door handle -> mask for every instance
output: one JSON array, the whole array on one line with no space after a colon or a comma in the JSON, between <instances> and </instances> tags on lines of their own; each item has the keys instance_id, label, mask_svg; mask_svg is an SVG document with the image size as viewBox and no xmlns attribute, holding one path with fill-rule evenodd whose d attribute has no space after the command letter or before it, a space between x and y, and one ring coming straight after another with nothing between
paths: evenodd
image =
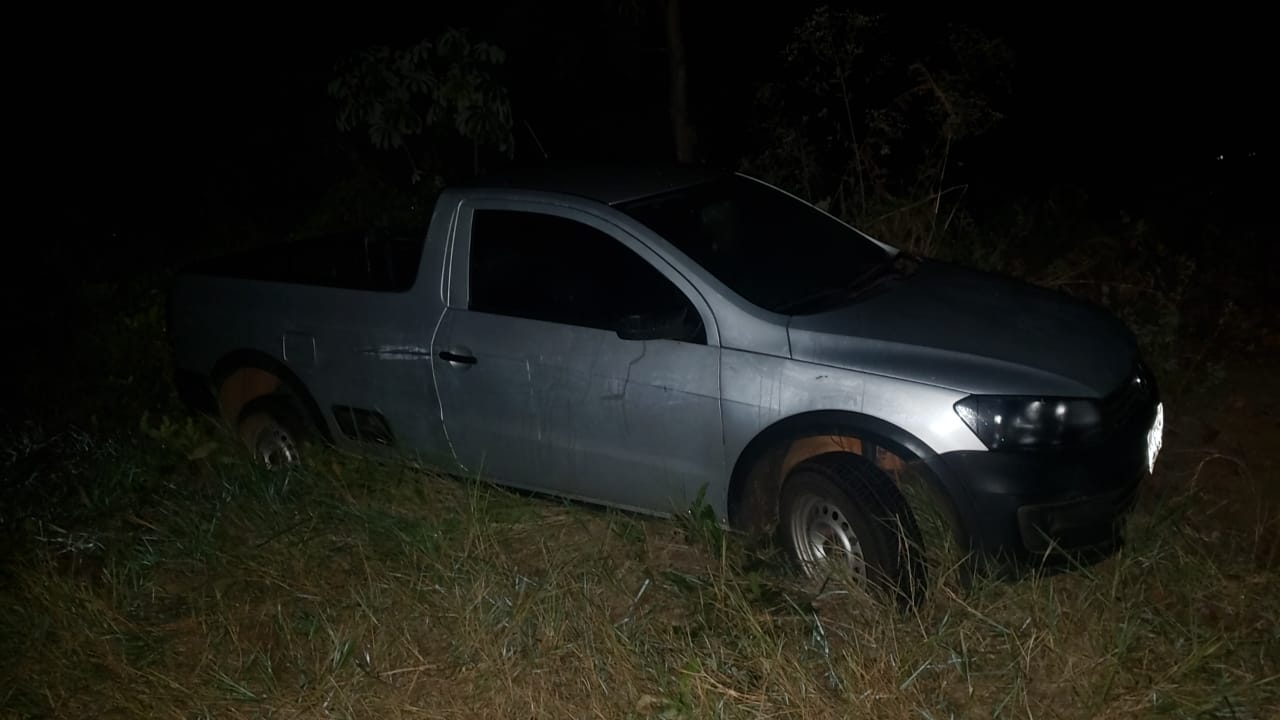
<instances>
[{"instance_id":1,"label":"door handle","mask_svg":"<svg viewBox=\"0 0 1280 720\"><path fill-rule=\"evenodd\" d=\"M477 363L477 359L474 356L457 354L447 351L442 351L438 354L440 358L449 362L462 364L473 365Z\"/></svg>"}]
</instances>

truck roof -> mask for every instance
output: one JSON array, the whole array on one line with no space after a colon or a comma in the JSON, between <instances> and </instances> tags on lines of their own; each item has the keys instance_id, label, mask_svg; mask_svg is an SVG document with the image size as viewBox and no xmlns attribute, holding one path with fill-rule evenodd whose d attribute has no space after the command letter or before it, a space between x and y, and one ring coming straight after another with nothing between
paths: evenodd
<instances>
[{"instance_id":1,"label":"truck roof","mask_svg":"<svg viewBox=\"0 0 1280 720\"><path fill-rule=\"evenodd\" d=\"M473 188L500 188L562 193L578 196L611 205L667 192L724 177L732 172L719 168L673 165L574 164L512 169L457 182L456 187Z\"/></svg>"}]
</instances>

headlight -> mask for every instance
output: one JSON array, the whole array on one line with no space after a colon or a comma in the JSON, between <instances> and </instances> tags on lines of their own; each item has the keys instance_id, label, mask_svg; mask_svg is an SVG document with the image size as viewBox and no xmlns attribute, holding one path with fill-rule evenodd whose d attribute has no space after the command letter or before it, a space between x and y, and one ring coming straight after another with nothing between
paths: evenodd
<instances>
[{"instance_id":1,"label":"headlight","mask_svg":"<svg viewBox=\"0 0 1280 720\"><path fill-rule=\"evenodd\" d=\"M1101 410L1094 400L1070 398L983 396L970 396L955 403L955 411L980 440L991 449L1050 447L1087 442L1101 426Z\"/></svg>"}]
</instances>

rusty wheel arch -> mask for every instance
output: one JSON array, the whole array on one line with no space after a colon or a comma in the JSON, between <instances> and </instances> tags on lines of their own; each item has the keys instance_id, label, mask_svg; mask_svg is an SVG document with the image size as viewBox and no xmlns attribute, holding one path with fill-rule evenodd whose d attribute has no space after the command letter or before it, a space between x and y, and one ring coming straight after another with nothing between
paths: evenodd
<instances>
[{"instance_id":1,"label":"rusty wheel arch","mask_svg":"<svg viewBox=\"0 0 1280 720\"><path fill-rule=\"evenodd\" d=\"M780 420L756 435L737 458L731 476L727 500L728 520L732 527L750 533L770 532L777 525L779 500L784 479L791 468L808 458L831 452L845 452L866 458L898 483L908 469L924 479L932 498L950 518L961 537L969 534L960 508L968 503L963 489L950 487L933 469L937 456L925 443L904 430L877 418L845 411L812 411Z\"/></svg>"},{"instance_id":2,"label":"rusty wheel arch","mask_svg":"<svg viewBox=\"0 0 1280 720\"><path fill-rule=\"evenodd\" d=\"M260 350L242 349L228 354L216 363L209 376L219 416L233 431L236 427L241 410L250 402L261 397L274 395L287 397L325 442L332 442L333 438L320 408L303 382L283 363Z\"/></svg>"}]
</instances>

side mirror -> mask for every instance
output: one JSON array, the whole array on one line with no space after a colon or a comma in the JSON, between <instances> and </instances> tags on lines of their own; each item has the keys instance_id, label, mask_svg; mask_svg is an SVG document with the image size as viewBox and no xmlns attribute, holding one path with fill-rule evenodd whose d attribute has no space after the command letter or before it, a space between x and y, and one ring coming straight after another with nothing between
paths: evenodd
<instances>
[{"instance_id":1,"label":"side mirror","mask_svg":"<svg viewBox=\"0 0 1280 720\"><path fill-rule=\"evenodd\" d=\"M629 340L686 339L690 334L690 329L686 323L686 310L682 308L677 310L625 315L617 321L616 332L621 339Z\"/></svg>"}]
</instances>

